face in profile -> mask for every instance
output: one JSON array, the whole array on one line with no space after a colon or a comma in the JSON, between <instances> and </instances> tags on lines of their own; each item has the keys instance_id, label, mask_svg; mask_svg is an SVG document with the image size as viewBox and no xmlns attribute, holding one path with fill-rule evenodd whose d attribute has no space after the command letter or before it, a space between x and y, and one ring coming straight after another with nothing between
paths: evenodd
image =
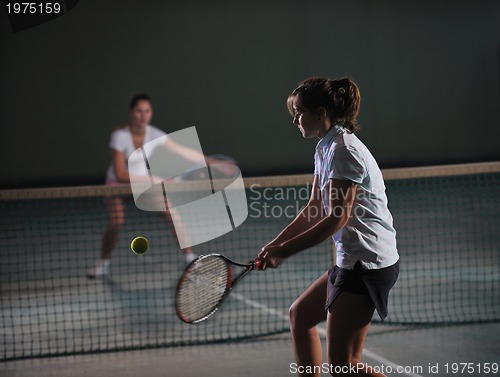
<instances>
[{"instance_id":1,"label":"face in profile","mask_svg":"<svg viewBox=\"0 0 500 377\"><path fill-rule=\"evenodd\" d=\"M137 102L137 104L130 111L130 119L131 123L144 127L150 124L152 117L152 107L150 102L146 100L142 100Z\"/></svg>"},{"instance_id":2,"label":"face in profile","mask_svg":"<svg viewBox=\"0 0 500 377\"><path fill-rule=\"evenodd\" d=\"M300 106L300 102L296 97L293 102L293 110L294 112L293 123L298 127L304 138L308 138L317 137L320 125L317 118L314 114Z\"/></svg>"}]
</instances>

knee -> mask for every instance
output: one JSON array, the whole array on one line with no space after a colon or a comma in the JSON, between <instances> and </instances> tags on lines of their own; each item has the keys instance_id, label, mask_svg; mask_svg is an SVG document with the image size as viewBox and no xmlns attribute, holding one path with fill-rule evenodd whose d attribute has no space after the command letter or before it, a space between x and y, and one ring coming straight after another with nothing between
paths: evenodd
<instances>
[{"instance_id":1,"label":"knee","mask_svg":"<svg viewBox=\"0 0 500 377\"><path fill-rule=\"evenodd\" d=\"M118 235L120 231L121 231L124 224L124 220L122 219L118 219L114 218L116 219L109 219L111 220L108 225L106 231L107 234L112 235Z\"/></svg>"},{"instance_id":2,"label":"knee","mask_svg":"<svg viewBox=\"0 0 500 377\"><path fill-rule=\"evenodd\" d=\"M307 329L315 326L317 324L308 324L307 321L308 316L307 315L307 308L303 307L306 306L301 303L300 299L298 299L289 307L289 318L290 326L292 331L298 328L303 328Z\"/></svg>"},{"instance_id":3,"label":"knee","mask_svg":"<svg viewBox=\"0 0 500 377\"><path fill-rule=\"evenodd\" d=\"M296 326L297 321L298 309L299 303L298 305L297 301L294 301L290 307L288 313L290 325L292 329Z\"/></svg>"}]
</instances>

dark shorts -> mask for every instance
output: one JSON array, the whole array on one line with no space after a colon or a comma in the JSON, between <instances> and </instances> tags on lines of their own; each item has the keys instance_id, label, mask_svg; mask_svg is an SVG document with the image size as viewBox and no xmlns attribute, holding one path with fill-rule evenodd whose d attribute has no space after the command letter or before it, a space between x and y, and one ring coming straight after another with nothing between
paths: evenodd
<instances>
[{"instance_id":1,"label":"dark shorts","mask_svg":"<svg viewBox=\"0 0 500 377\"><path fill-rule=\"evenodd\" d=\"M325 310L327 310L330 306L340 294L342 291L346 292L370 296L380 317L383 321L387 316L388 297L390 289L394 286L399 274L399 261L393 265L382 269L364 269L358 260L353 270L344 269L337 266L332 267L328 272L327 295Z\"/></svg>"}]
</instances>

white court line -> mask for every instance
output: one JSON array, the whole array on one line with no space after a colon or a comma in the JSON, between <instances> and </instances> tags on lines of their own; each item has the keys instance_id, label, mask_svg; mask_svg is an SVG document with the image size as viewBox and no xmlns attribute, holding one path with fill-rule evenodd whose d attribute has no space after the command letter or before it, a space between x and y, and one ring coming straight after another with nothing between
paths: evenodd
<instances>
[{"instance_id":1,"label":"white court line","mask_svg":"<svg viewBox=\"0 0 500 377\"><path fill-rule=\"evenodd\" d=\"M269 307L268 306L253 300L249 299L238 293L232 292L231 296L244 303L254 308L259 309L266 313L274 315L288 322L288 316L277 310ZM387 359L365 348L363 350L363 355L377 362L377 363L392 367L394 371L399 368L403 369L402 366ZM326 339L326 329L320 326L317 326L318 333ZM424 377L418 374L404 372L401 374L411 377Z\"/></svg>"}]
</instances>

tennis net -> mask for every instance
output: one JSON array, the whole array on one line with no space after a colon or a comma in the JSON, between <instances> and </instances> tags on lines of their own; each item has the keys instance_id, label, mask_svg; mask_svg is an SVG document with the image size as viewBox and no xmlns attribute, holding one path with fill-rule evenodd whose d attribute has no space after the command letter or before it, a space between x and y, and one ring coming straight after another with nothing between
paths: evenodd
<instances>
[{"instance_id":1,"label":"tennis net","mask_svg":"<svg viewBox=\"0 0 500 377\"><path fill-rule=\"evenodd\" d=\"M174 306L174 290L184 267L184 257L161 215L136 209L128 185L111 187L95 186L89 187L0 191L0 217L2 253L0 264L1 301L0 316L0 359L5 360L46 356L205 343L259 336L288 331L287 310L292 301L332 264L332 244L328 241L286 260L278 269L252 273L234 291L217 314L199 325L186 325L176 318ZM389 316L383 323L422 325L500 321L500 235L498 224L500 217L500 162L405 169L384 170L390 209L394 217L401 260L401 275L391 294ZM283 176L245 179L249 214L247 220L233 232L194 248L197 254L219 252L241 262L253 259L263 245L277 234L307 202L312 176ZM121 197L126 205L125 222L106 279L87 280L86 274L99 257L102 236L107 223L107 200ZM148 237L151 248L142 256L133 255L129 246L131 239L139 235Z\"/></svg>"}]
</instances>

